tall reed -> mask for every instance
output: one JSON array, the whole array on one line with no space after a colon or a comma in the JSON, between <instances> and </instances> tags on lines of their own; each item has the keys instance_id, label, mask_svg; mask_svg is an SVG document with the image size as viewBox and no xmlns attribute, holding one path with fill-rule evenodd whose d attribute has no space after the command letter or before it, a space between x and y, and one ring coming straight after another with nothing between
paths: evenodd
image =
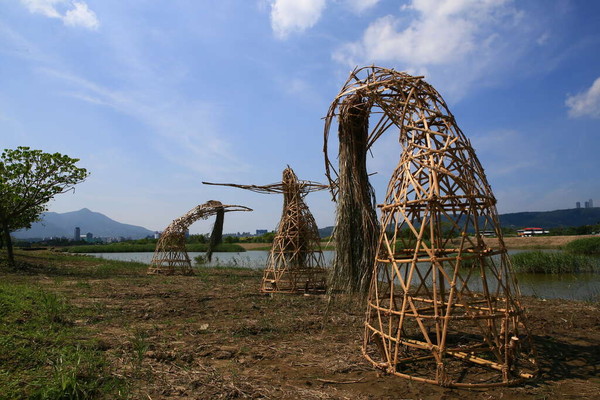
<instances>
[{"instance_id":1,"label":"tall reed","mask_svg":"<svg viewBox=\"0 0 600 400\"><path fill-rule=\"evenodd\" d=\"M554 274L569 273L592 272L600 272L600 258L590 257L582 255L559 252L550 252L532 251L515 254L511 256L512 265L515 272L528 273L537 273Z\"/></svg>"},{"instance_id":2,"label":"tall reed","mask_svg":"<svg viewBox=\"0 0 600 400\"><path fill-rule=\"evenodd\" d=\"M575 240L567 244L564 248L567 252L575 254L596 255L600 255L600 237L593 237L589 238L584 238Z\"/></svg>"}]
</instances>

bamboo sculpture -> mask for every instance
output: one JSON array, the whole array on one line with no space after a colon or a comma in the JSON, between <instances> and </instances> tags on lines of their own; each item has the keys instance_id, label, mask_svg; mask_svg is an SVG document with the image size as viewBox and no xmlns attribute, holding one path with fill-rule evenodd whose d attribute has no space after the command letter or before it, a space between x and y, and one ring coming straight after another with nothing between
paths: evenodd
<instances>
[{"instance_id":1,"label":"bamboo sculpture","mask_svg":"<svg viewBox=\"0 0 600 400\"><path fill-rule=\"evenodd\" d=\"M236 187L264 194L283 193L284 200L282 216L277 228L272 247L269 254L261 285L260 291L264 293L317 293L324 292L326 288L326 271L320 244L318 229L313 216L303 199L308 193L325 189L328 186L309 181L300 181L292 169L288 166L283 172L282 182L263 186L230 184L222 184L203 182L204 184Z\"/></svg>"},{"instance_id":2,"label":"bamboo sculpture","mask_svg":"<svg viewBox=\"0 0 600 400\"><path fill-rule=\"evenodd\" d=\"M367 149L387 130L397 130L402 151L399 163L392 175L381 211L379 236L368 298L362 353L374 366L404 378L451 387L480 387L510 384L535 375L537 370L531 339L527 332L519 299L520 295L503 240L493 195L482 168L469 141L460 130L442 98L434 88L418 77L378 67L367 67L353 71L334 104L367 105L377 120L367 139ZM483 231L493 231L499 239L500 249L494 250L483 241Z\"/></svg>"},{"instance_id":3,"label":"bamboo sculpture","mask_svg":"<svg viewBox=\"0 0 600 400\"><path fill-rule=\"evenodd\" d=\"M225 212L238 211L253 211L250 208L237 205L223 205L220 201L211 200L203 204L197 206L182 216L174 220L162 233L158 241L148 272L148 274L162 274L171 275L177 273L188 275L193 274L191 262L185 247L185 237L187 229L195 222L201 219L206 219L213 215L217 215L217 220L214 227L207 255L209 259L213 249L212 247L218 243L218 239L221 235L223 224L223 215Z\"/></svg>"}]
</instances>

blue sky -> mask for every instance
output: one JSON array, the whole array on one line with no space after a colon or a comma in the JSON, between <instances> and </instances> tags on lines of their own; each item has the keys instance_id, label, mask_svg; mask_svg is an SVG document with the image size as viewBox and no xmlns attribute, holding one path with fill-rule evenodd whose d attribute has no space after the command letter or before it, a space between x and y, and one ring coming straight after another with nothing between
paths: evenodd
<instances>
[{"instance_id":1,"label":"blue sky","mask_svg":"<svg viewBox=\"0 0 600 400\"><path fill-rule=\"evenodd\" d=\"M288 163L301 179L324 182L323 119L328 107L354 67L372 64L423 75L443 95L463 132L471 139L497 198L499 213L564 209L591 198L600 206L599 166L600 72L600 2L557 0L512 1L508 0L227 0L213 1L191 0L0 0L0 147L28 146L79 158L92 175L72 193L60 195L50 205L50 211L65 212L86 207L123 222L160 230L194 206L212 199L252 207L254 212L227 215L225 231L250 231L274 228L279 220L282 200L278 195L263 195L230 188L202 186L201 181L265 184L280 181L282 170ZM378 143L368 164L380 199L399 156L399 148L391 134ZM327 192L317 192L306 199L320 227L333 224L334 207ZM212 220L193 225L192 233L209 231Z\"/></svg>"}]
</instances>

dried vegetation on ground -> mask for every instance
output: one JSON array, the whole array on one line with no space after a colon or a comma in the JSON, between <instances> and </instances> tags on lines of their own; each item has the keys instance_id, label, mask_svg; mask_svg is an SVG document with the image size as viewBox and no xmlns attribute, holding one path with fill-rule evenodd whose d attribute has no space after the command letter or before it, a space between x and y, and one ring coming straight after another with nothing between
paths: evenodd
<instances>
[{"instance_id":1,"label":"dried vegetation on ground","mask_svg":"<svg viewBox=\"0 0 600 400\"><path fill-rule=\"evenodd\" d=\"M26 272L16 273L2 271L1 276L5 284L27 284L64 297L74 309L69 323L82 328L87 340L94 339L109 363L107 374L124 382L123 397L137 399L431 399L600 399L600 380L598 366L600 358L600 307L593 303L526 298L524 302L530 315L530 326L535 336L542 372L539 380L520 386L479 391L454 390L426 384L419 384L377 372L362 358L360 350L364 309L353 301L339 298L330 304L325 296L265 295L258 294L261 272L247 269L202 269L194 276L148 276L143 266L124 263L103 264L103 260L60 255L50 257L30 252L19 257L28 264Z\"/></svg>"}]
</instances>

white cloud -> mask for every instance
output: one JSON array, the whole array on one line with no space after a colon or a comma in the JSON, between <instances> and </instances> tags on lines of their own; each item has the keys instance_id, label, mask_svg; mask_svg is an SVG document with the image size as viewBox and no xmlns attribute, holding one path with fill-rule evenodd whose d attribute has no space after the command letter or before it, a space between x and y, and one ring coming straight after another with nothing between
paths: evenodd
<instances>
[{"instance_id":1,"label":"white cloud","mask_svg":"<svg viewBox=\"0 0 600 400\"><path fill-rule=\"evenodd\" d=\"M379 3L379 0L346 0L346 3L351 10L359 14L373 7Z\"/></svg>"},{"instance_id":2,"label":"white cloud","mask_svg":"<svg viewBox=\"0 0 600 400\"><path fill-rule=\"evenodd\" d=\"M94 12L90 10L86 4L82 2L74 2L73 4L75 8L68 10L63 18L64 24L68 26L79 26L94 30L99 27L99 22Z\"/></svg>"},{"instance_id":3,"label":"white cloud","mask_svg":"<svg viewBox=\"0 0 600 400\"><path fill-rule=\"evenodd\" d=\"M96 14L90 10L85 2L78 1L58 0L21 0L31 13L41 14L47 17L61 19L65 25L70 26L81 27L92 30L96 30L100 24Z\"/></svg>"},{"instance_id":4,"label":"white cloud","mask_svg":"<svg viewBox=\"0 0 600 400\"><path fill-rule=\"evenodd\" d=\"M551 36L549 32L544 32L536 41L537 44L541 46L547 44Z\"/></svg>"},{"instance_id":5,"label":"white cloud","mask_svg":"<svg viewBox=\"0 0 600 400\"><path fill-rule=\"evenodd\" d=\"M514 66L520 58L530 55L536 39L540 37L539 27L541 23L531 24L523 22L525 14L517 9L513 0L411 0L397 12L383 15L372 21L357 40L342 44L331 54L334 60L346 66L353 67L357 65L382 65L404 71L427 71L426 79L440 89L451 102L463 97L474 85L481 87L496 84L502 81L506 72L514 71Z\"/></svg>"},{"instance_id":6,"label":"white cloud","mask_svg":"<svg viewBox=\"0 0 600 400\"><path fill-rule=\"evenodd\" d=\"M272 3L271 14L271 26L276 36L281 39L287 38L290 33L301 32L313 26L317 23L321 16L326 4L326 0L276 0Z\"/></svg>"},{"instance_id":7,"label":"white cloud","mask_svg":"<svg viewBox=\"0 0 600 400\"><path fill-rule=\"evenodd\" d=\"M415 14L411 22L406 26L399 17L390 15L379 18L366 29L360 41L347 44L333 56L338 60L354 66L361 60L396 61L408 63L412 68L430 65L448 64L462 60L466 55L474 52L487 39L494 39L488 29L505 15L505 1L443 0L414 0L403 8L403 12Z\"/></svg>"},{"instance_id":8,"label":"white cloud","mask_svg":"<svg viewBox=\"0 0 600 400\"><path fill-rule=\"evenodd\" d=\"M600 118L600 76L594 82L590 88L576 95L568 96L565 103L568 109L569 116L574 118L581 117L585 117Z\"/></svg>"},{"instance_id":9,"label":"white cloud","mask_svg":"<svg viewBox=\"0 0 600 400\"><path fill-rule=\"evenodd\" d=\"M120 91L107 88L75 75L49 68L37 68L39 72L62 81L75 89L71 91L64 91L63 94L93 104L109 107L121 113L132 117L148 126L155 135L149 135L148 140L153 141L162 156L174 163L181 165L191 170L207 175L218 173L227 173L246 169L247 165L238 160L231 152L229 143L223 140L213 116L218 113L208 104L179 99L175 94L165 94L157 99L145 92L127 91ZM164 98L172 98L170 102L165 103Z\"/></svg>"},{"instance_id":10,"label":"white cloud","mask_svg":"<svg viewBox=\"0 0 600 400\"><path fill-rule=\"evenodd\" d=\"M61 17L60 13L56 10L56 6L61 3L64 3L64 0L21 0L22 3L28 8L30 12L34 13L38 13L52 18L59 18Z\"/></svg>"}]
</instances>

